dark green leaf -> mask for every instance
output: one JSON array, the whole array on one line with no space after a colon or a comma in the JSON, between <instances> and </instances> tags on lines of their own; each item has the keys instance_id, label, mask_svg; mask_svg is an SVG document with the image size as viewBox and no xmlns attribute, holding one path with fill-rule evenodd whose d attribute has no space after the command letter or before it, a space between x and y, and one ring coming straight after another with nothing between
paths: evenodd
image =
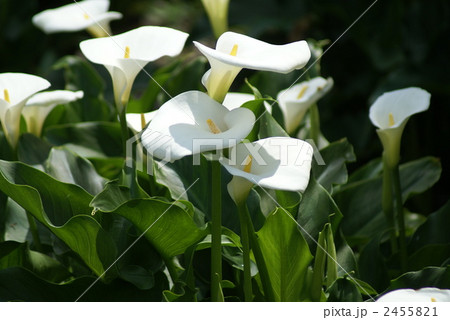
<instances>
[{"instance_id":1,"label":"dark green leaf","mask_svg":"<svg viewBox=\"0 0 450 320\"><path fill-rule=\"evenodd\" d=\"M336 231L342 216L341 212L331 196L320 184L316 182L314 178L311 178L308 186L303 195L298 212L297 221L302 228L302 232L312 251L315 250L316 245L314 239L317 240L319 232L323 229L324 225L329 222L331 214L333 219L331 219L333 231Z\"/></svg>"},{"instance_id":2,"label":"dark green leaf","mask_svg":"<svg viewBox=\"0 0 450 320\"><path fill-rule=\"evenodd\" d=\"M124 217L133 223L141 233L145 233L146 238L157 250L163 257L168 258L184 253L187 248L196 243L206 236L207 232L205 227L199 228L196 224L193 218L193 209L191 205L184 201L180 201L172 203L156 199L140 199L130 200L123 202L128 197L123 188L109 187L97 196L91 204L95 211L100 211L106 213L114 213ZM114 203L110 203L109 200L116 198Z\"/></svg>"},{"instance_id":3,"label":"dark green leaf","mask_svg":"<svg viewBox=\"0 0 450 320\"><path fill-rule=\"evenodd\" d=\"M331 192L333 184L342 184L346 183L348 178L346 166L346 162L352 162L356 160L352 145L345 139L332 143L323 149L320 150L320 155L325 163L319 164L317 160L313 161L312 172L316 180L326 189Z\"/></svg>"},{"instance_id":4,"label":"dark green leaf","mask_svg":"<svg viewBox=\"0 0 450 320\"><path fill-rule=\"evenodd\" d=\"M345 235L353 241L360 241L364 242L388 228L387 224L381 208L382 180L381 175L370 179L358 181L348 184L340 189L334 196L339 207L345 215L342 226ZM423 192L429 188L438 181L441 173L441 166L438 159L430 157L426 157L421 159L410 162L400 166L400 177L404 201L413 195Z\"/></svg>"},{"instance_id":5,"label":"dark green leaf","mask_svg":"<svg viewBox=\"0 0 450 320\"><path fill-rule=\"evenodd\" d=\"M0 301L17 301L40 302L72 302L76 300L85 292L79 301L128 301L132 302L141 301L162 301L162 291L168 289L168 284L167 279L162 272L155 274L155 286L150 290L139 290L134 285L120 280L116 280L107 285L101 282L97 282L92 288L86 291L96 279L96 277L85 277L79 278L64 284L57 284L45 281L32 273L22 268L15 267L1 270L0 271Z\"/></svg>"},{"instance_id":6,"label":"dark green leaf","mask_svg":"<svg viewBox=\"0 0 450 320\"><path fill-rule=\"evenodd\" d=\"M362 302L362 297L360 292L357 287L353 282L346 278L338 278L328 290L329 296L327 302Z\"/></svg>"},{"instance_id":7,"label":"dark green leaf","mask_svg":"<svg viewBox=\"0 0 450 320\"><path fill-rule=\"evenodd\" d=\"M413 252L424 246L434 244L450 244L450 232L448 232L447 228L443 228L443 226L450 226L450 202L447 202L444 206L437 211L433 213L427 218L426 222L419 227L412 237L409 243L409 251Z\"/></svg>"},{"instance_id":8,"label":"dark green leaf","mask_svg":"<svg viewBox=\"0 0 450 320\"><path fill-rule=\"evenodd\" d=\"M71 274L57 261L44 254L34 251L29 250L26 243L20 243L11 241L7 241L0 244L0 270L6 269L12 267L22 267L28 269L47 281L60 282L67 279Z\"/></svg>"},{"instance_id":9,"label":"dark green leaf","mask_svg":"<svg viewBox=\"0 0 450 320\"><path fill-rule=\"evenodd\" d=\"M445 267L429 267L419 271L413 272L409 272L392 281L387 291L403 288L419 289L425 287L434 287L444 289L450 288L450 266Z\"/></svg>"},{"instance_id":10,"label":"dark green leaf","mask_svg":"<svg viewBox=\"0 0 450 320\"><path fill-rule=\"evenodd\" d=\"M54 126L48 129L45 133L46 139L52 144L58 146L64 145L70 150L85 158L92 158L119 157L123 155L121 133L119 123L95 122L87 122L85 123L70 124Z\"/></svg>"}]
</instances>

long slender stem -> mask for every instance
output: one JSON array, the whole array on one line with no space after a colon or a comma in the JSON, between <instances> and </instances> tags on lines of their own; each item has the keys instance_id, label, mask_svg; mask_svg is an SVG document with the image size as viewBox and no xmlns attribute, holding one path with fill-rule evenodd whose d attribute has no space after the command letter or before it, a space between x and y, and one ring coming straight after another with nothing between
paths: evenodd
<instances>
[{"instance_id":1,"label":"long slender stem","mask_svg":"<svg viewBox=\"0 0 450 320\"><path fill-rule=\"evenodd\" d=\"M397 252L398 248L396 236L396 229L394 215L393 201L392 176L390 168L387 164L385 154L383 154L383 180L382 201L382 205L383 211L390 227L390 240L392 253Z\"/></svg>"},{"instance_id":2,"label":"long slender stem","mask_svg":"<svg viewBox=\"0 0 450 320\"><path fill-rule=\"evenodd\" d=\"M121 129L122 139L122 145L124 154L126 155L126 143L129 137L128 134L128 128L126 118L126 108L122 108L122 111L119 112L119 117Z\"/></svg>"},{"instance_id":3,"label":"long slender stem","mask_svg":"<svg viewBox=\"0 0 450 320\"><path fill-rule=\"evenodd\" d=\"M406 236L406 232L404 215L402 195L401 185L400 181L399 168L397 164L396 166L391 169L393 181L394 190L396 201L397 217L397 221L399 229L399 244L401 264L401 268L404 273L407 267L407 259Z\"/></svg>"},{"instance_id":4,"label":"long slender stem","mask_svg":"<svg viewBox=\"0 0 450 320\"><path fill-rule=\"evenodd\" d=\"M315 104L310 107L309 111L310 115L310 129L311 137L316 145L317 146L319 146L320 125L320 119L319 112L317 104Z\"/></svg>"},{"instance_id":5,"label":"long slender stem","mask_svg":"<svg viewBox=\"0 0 450 320\"><path fill-rule=\"evenodd\" d=\"M247 220L247 224L251 246L256 262L260 276L265 296L267 301L271 302L275 302L275 297L271 283L266 263L260 247L258 237L255 231L247 206L244 206L245 212L245 216Z\"/></svg>"},{"instance_id":6,"label":"long slender stem","mask_svg":"<svg viewBox=\"0 0 450 320\"><path fill-rule=\"evenodd\" d=\"M222 225L221 221L222 217L221 206L221 164L217 161L212 161L212 201L211 224L212 241L211 248L211 301L216 302L221 300L220 286L220 282L222 278L222 261L221 238L221 229Z\"/></svg>"},{"instance_id":7,"label":"long slender stem","mask_svg":"<svg viewBox=\"0 0 450 320\"><path fill-rule=\"evenodd\" d=\"M243 248L244 272L244 281L243 279L244 295L245 301L248 302L252 301L253 294L252 291L251 274L250 253L249 230L246 215L247 208L245 203L238 205L238 211L240 222L241 236L241 240Z\"/></svg>"},{"instance_id":8,"label":"long slender stem","mask_svg":"<svg viewBox=\"0 0 450 320\"><path fill-rule=\"evenodd\" d=\"M34 217L27 211L26 213L29 225L30 231L32 235L34 245L37 251L42 252L43 252L43 248L40 239L39 234L37 229L37 225Z\"/></svg>"}]
</instances>

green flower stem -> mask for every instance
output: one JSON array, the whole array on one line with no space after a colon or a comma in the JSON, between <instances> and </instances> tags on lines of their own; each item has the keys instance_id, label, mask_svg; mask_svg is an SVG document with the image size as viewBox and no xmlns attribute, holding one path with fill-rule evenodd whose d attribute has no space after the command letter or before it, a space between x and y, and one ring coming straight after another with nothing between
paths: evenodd
<instances>
[{"instance_id":1,"label":"green flower stem","mask_svg":"<svg viewBox=\"0 0 450 320\"><path fill-rule=\"evenodd\" d=\"M133 198L139 198L139 189L137 185L136 163L133 158L133 154L135 154L139 141L131 146L131 155L127 155L127 142L129 138L129 132L127 123L126 118L126 110L127 102L122 102L119 104L117 104L117 109L123 111L119 111L119 120L121 129L122 143L122 149L124 153L125 160L124 169L124 174L126 183L130 188L130 193ZM127 166L127 156L131 157L132 168Z\"/></svg>"},{"instance_id":2,"label":"green flower stem","mask_svg":"<svg viewBox=\"0 0 450 320\"><path fill-rule=\"evenodd\" d=\"M310 111L310 133L311 137L316 145L317 146L319 145L320 125L320 119L319 112L317 104L315 104L310 107L309 113Z\"/></svg>"},{"instance_id":3,"label":"green flower stem","mask_svg":"<svg viewBox=\"0 0 450 320\"><path fill-rule=\"evenodd\" d=\"M126 107L124 107L123 106L122 111L119 112L119 117L121 129L122 139L122 145L124 154L126 155L126 143L129 137L128 134L128 128L126 118Z\"/></svg>"},{"instance_id":4,"label":"green flower stem","mask_svg":"<svg viewBox=\"0 0 450 320\"><path fill-rule=\"evenodd\" d=\"M255 258L262 284L264 292L266 299L266 301L271 302L275 302L275 297L271 283L269 275L267 266L259 244L259 240L254 228L247 206L245 204L243 206L248 228L251 247Z\"/></svg>"},{"instance_id":5,"label":"green flower stem","mask_svg":"<svg viewBox=\"0 0 450 320\"><path fill-rule=\"evenodd\" d=\"M243 248L244 270L244 280L243 278L244 295L245 301L248 302L252 301L253 294L252 293L252 285L250 257L249 229L247 224L246 211L248 210L245 203L238 205L238 211L240 222L241 236L241 240Z\"/></svg>"},{"instance_id":6,"label":"green flower stem","mask_svg":"<svg viewBox=\"0 0 450 320\"><path fill-rule=\"evenodd\" d=\"M383 211L390 227L390 238L392 254L398 251L398 246L396 236L396 229L394 216L393 199L392 194L393 196L392 183L392 176L391 171L388 165L385 153L383 153L383 180L382 201L382 205Z\"/></svg>"},{"instance_id":7,"label":"green flower stem","mask_svg":"<svg viewBox=\"0 0 450 320\"><path fill-rule=\"evenodd\" d=\"M399 168L398 164L391 169L393 182L394 190L396 201L397 216L397 220L399 231L399 243L401 266L402 272L405 272L407 267L407 260L406 235L405 220L404 215L401 184L400 181Z\"/></svg>"},{"instance_id":8,"label":"green flower stem","mask_svg":"<svg viewBox=\"0 0 450 320\"><path fill-rule=\"evenodd\" d=\"M221 301L221 295L220 282L222 278L222 261L221 238L221 231L222 225L221 221L222 217L221 207L222 209L221 200L221 164L217 161L212 161L212 201L211 224L212 243L211 244L211 301L216 302Z\"/></svg>"},{"instance_id":9,"label":"green flower stem","mask_svg":"<svg viewBox=\"0 0 450 320\"><path fill-rule=\"evenodd\" d=\"M30 231L32 235L34 245L37 251L42 252L43 252L43 248L41 243L38 231L36 222L34 217L27 211L26 213L28 222L29 224Z\"/></svg>"}]
</instances>

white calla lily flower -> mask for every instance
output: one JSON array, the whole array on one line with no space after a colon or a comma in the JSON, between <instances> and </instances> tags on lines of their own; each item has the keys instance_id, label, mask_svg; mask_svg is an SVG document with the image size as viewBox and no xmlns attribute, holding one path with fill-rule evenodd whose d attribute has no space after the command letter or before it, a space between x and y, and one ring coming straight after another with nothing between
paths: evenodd
<instances>
[{"instance_id":1,"label":"white calla lily flower","mask_svg":"<svg viewBox=\"0 0 450 320\"><path fill-rule=\"evenodd\" d=\"M231 93L227 93L222 103L227 109L232 110L240 107L245 103L250 101L255 100L255 96L251 94L230 92ZM270 114L272 112L272 108L270 104L265 101L264 105L266 109Z\"/></svg>"},{"instance_id":2,"label":"white calla lily flower","mask_svg":"<svg viewBox=\"0 0 450 320\"><path fill-rule=\"evenodd\" d=\"M377 132L383 145L386 157L387 163L391 168L399 163L400 157L400 147L402 134L408 120L412 115L427 110L429 106L431 96L426 90L414 87L388 92L380 95L370 108L369 117L373 124L378 128Z\"/></svg>"},{"instance_id":3,"label":"white calla lily flower","mask_svg":"<svg viewBox=\"0 0 450 320\"><path fill-rule=\"evenodd\" d=\"M20 132L20 121L22 110L25 104L30 97L37 92L47 89L50 85L48 81L40 77L32 75L20 73L4 73L0 75L0 118L5 136L13 148L15 148L17 144Z\"/></svg>"},{"instance_id":4,"label":"white calla lily flower","mask_svg":"<svg viewBox=\"0 0 450 320\"><path fill-rule=\"evenodd\" d=\"M211 97L220 102L222 102L232 83L239 72L244 68L255 70L268 71L280 73L288 73L294 70L304 67L310 58L311 53L308 45L306 41L299 41L283 45L274 45L240 34L232 32L226 32L219 37L215 50L197 42L193 42L198 49L209 61L211 68L204 76L202 81Z\"/></svg>"},{"instance_id":5,"label":"white calla lily flower","mask_svg":"<svg viewBox=\"0 0 450 320\"><path fill-rule=\"evenodd\" d=\"M271 189L304 192L309 182L313 152L313 147L308 143L302 140L286 137L272 137L249 143L242 143L230 149L229 158L223 158L219 160L229 173L233 175L233 179L228 185L228 192L237 205L247 198L249 192L254 184Z\"/></svg>"},{"instance_id":6,"label":"white calla lily flower","mask_svg":"<svg viewBox=\"0 0 450 320\"><path fill-rule=\"evenodd\" d=\"M126 116L127 123L130 128L136 133L137 133L143 130L150 121L155 117L158 110L157 110L145 113L127 113Z\"/></svg>"},{"instance_id":7,"label":"white calla lily flower","mask_svg":"<svg viewBox=\"0 0 450 320\"><path fill-rule=\"evenodd\" d=\"M291 87L291 88L281 91L277 96L277 100L284 117L286 130L289 134L293 134L300 124L304 116L310 107L326 94L333 86L333 79L331 78L326 79L321 77L317 77L310 80L302 82Z\"/></svg>"},{"instance_id":8,"label":"white calla lily flower","mask_svg":"<svg viewBox=\"0 0 450 320\"><path fill-rule=\"evenodd\" d=\"M27 102L24 109L21 111L27 124L27 131L37 136L41 135L43 125L47 116L57 105L66 104L77 100L83 98L84 94L83 91L76 91L76 92L65 90L58 90L52 91L38 93L32 96Z\"/></svg>"},{"instance_id":9,"label":"white calla lily flower","mask_svg":"<svg viewBox=\"0 0 450 320\"><path fill-rule=\"evenodd\" d=\"M442 289L427 287L429 288L422 288L417 290L409 289L400 289L389 292L383 295L377 299L377 302L450 302L450 290L446 289Z\"/></svg>"},{"instance_id":10,"label":"white calla lily flower","mask_svg":"<svg viewBox=\"0 0 450 320\"><path fill-rule=\"evenodd\" d=\"M161 106L153 119L144 131L141 138L142 144L152 156L172 162L186 156L208 151L221 150L235 145L244 139L252 130L255 120L253 112L245 108L238 108L231 111L204 93L197 91L188 91L173 98Z\"/></svg>"},{"instance_id":11,"label":"white calla lily flower","mask_svg":"<svg viewBox=\"0 0 450 320\"><path fill-rule=\"evenodd\" d=\"M32 19L33 24L48 34L60 32L73 32L80 31L85 29L95 37L105 37L111 34L109 23L114 20L121 19L123 14L116 12L108 12L110 4L110 0L85 0L69 4L58 8L46 10L35 15Z\"/></svg>"},{"instance_id":12,"label":"white calla lily flower","mask_svg":"<svg viewBox=\"0 0 450 320\"><path fill-rule=\"evenodd\" d=\"M228 30L228 14L229 0L201 0L208 16L210 22L213 28L214 35L218 38L222 34Z\"/></svg>"},{"instance_id":13,"label":"white calla lily flower","mask_svg":"<svg viewBox=\"0 0 450 320\"><path fill-rule=\"evenodd\" d=\"M173 57L180 54L187 38L188 34L177 30L165 27L149 26L145 26L111 37L87 40L80 43L80 48L83 53L91 62L104 65L112 77L113 87L116 104L121 112L128 101L132 86L136 76L143 69L147 63L154 61L164 56L169 56Z\"/></svg>"}]
</instances>

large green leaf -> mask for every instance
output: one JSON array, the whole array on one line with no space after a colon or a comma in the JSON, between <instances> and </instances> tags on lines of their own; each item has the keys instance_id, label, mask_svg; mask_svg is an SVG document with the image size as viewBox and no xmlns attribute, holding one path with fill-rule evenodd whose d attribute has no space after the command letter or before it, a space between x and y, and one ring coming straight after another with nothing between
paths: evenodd
<instances>
[{"instance_id":1,"label":"large green leaf","mask_svg":"<svg viewBox=\"0 0 450 320\"><path fill-rule=\"evenodd\" d=\"M91 204L95 211L99 211L105 213L114 213L124 217L133 223L141 233L145 233L145 237L156 249L163 257L168 258L184 253L186 249L199 241L206 236L207 232L206 227L200 227L195 223L192 205L186 201L179 201L171 203L158 199L138 199L130 200L128 191L122 187L110 184L109 183L106 189L94 198Z\"/></svg>"},{"instance_id":2,"label":"large green leaf","mask_svg":"<svg viewBox=\"0 0 450 320\"><path fill-rule=\"evenodd\" d=\"M87 158L121 157L123 155L122 138L119 124L106 122L83 122L85 123L67 124L54 126L49 128L45 133L45 138L52 144L58 146L64 145L69 149L81 156Z\"/></svg>"},{"instance_id":3,"label":"large green leaf","mask_svg":"<svg viewBox=\"0 0 450 320\"><path fill-rule=\"evenodd\" d=\"M88 192L92 195L95 195L102 191L105 183L105 179L98 175L91 163L85 159L71 152L63 147L57 147L52 149L46 162L46 171L48 174L62 182L78 185Z\"/></svg>"},{"instance_id":4,"label":"large green leaf","mask_svg":"<svg viewBox=\"0 0 450 320\"><path fill-rule=\"evenodd\" d=\"M359 261L359 267L360 279L368 283L379 292L383 291L389 284L389 277L388 270L386 264L386 260L382 254L380 250L380 242L382 237L382 233L373 239L365 246L360 254Z\"/></svg>"},{"instance_id":5,"label":"large green leaf","mask_svg":"<svg viewBox=\"0 0 450 320\"><path fill-rule=\"evenodd\" d=\"M331 196L326 189L322 186L313 178L311 178L307 188L304 193L298 212L297 220L302 229L305 238L310 246L311 250L315 250L316 245L314 240L318 239L319 232L323 229L324 225L329 222L331 215L331 225L335 233L342 217L341 211L340 210Z\"/></svg>"},{"instance_id":6,"label":"large green leaf","mask_svg":"<svg viewBox=\"0 0 450 320\"><path fill-rule=\"evenodd\" d=\"M20 137L18 148L18 157L20 161L25 163L47 173L61 182L69 183L78 185L93 195L99 193L103 188L105 181L95 170L92 164L87 160L79 156L63 147L53 147L46 142L31 134L25 134Z\"/></svg>"},{"instance_id":7,"label":"large green leaf","mask_svg":"<svg viewBox=\"0 0 450 320\"><path fill-rule=\"evenodd\" d=\"M89 202L93 199L86 191L75 185L63 183L38 170L21 163L0 161L0 190L13 199L64 242L83 259L83 260L97 275L101 275L110 265L116 256L116 249L113 241L100 225L90 214Z\"/></svg>"},{"instance_id":8,"label":"large green leaf","mask_svg":"<svg viewBox=\"0 0 450 320\"><path fill-rule=\"evenodd\" d=\"M450 288L450 265L445 267L429 267L419 271L406 273L394 280L392 280L388 290L389 291L402 288L406 288L419 289L425 287L435 287L443 289L447 289Z\"/></svg>"},{"instance_id":9,"label":"large green leaf","mask_svg":"<svg viewBox=\"0 0 450 320\"><path fill-rule=\"evenodd\" d=\"M364 242L383 231L388 227L383 214L381 206L382 186L382 177L379 176L369 179L357 181L349 184L341 188L334 196L338 205L345 217L342 224L344 234L353 241L360 241ZM430 157L426 157L401 165L400 168L400 177L402 189L403 202L414 194L420 193L430 188L433 184L437 182L441 173L441 166L438 159Z\"/></svg>"},{"instance_id":10,"label":"large green leaf","mask_svg":"<svg viewBox=\"0 0 450 320\"><path fill-rule=\"evenodd\" d=\"M347 182L348 177L346 165L347 162L351 162L356 160L352 145L345 139L329 144L328 146L320 150L320 156L324 162L323 164L319 163L317 158L313 161L312 172L316 180L327 190L331 192L333 184L343 184Z\"/></svg>"},{"instance_id":11,"label":"large green leaf","mask_svg":"<svg viewBox=\"0 0 450 320\"><path fill-rule=\"evenodd\" d=\"M281 208L277 208L267 219L261 230L257 232L262 252L268 268L269 275L277 301L296 301L309 300L309 289L307 285L307 281L308 267L313 258L310 252L307 244L298 228L294 218L286 211Z\"/></svg>"},{"instance_id":12,"label":"large green leaf","mask_svg":"<svg viewBox=\"0 0 450 320\"><path fill-rule=\"evenodd\" d=\"M450 226L450 201L437 211L428 216L426 222L419 227L414 234L410 240L408 248L410 252L413 252L424 246L434 244L450 244L450 232L448 232L447 228L443 228L443 226Z\"/></svg>"}]
</instances>

